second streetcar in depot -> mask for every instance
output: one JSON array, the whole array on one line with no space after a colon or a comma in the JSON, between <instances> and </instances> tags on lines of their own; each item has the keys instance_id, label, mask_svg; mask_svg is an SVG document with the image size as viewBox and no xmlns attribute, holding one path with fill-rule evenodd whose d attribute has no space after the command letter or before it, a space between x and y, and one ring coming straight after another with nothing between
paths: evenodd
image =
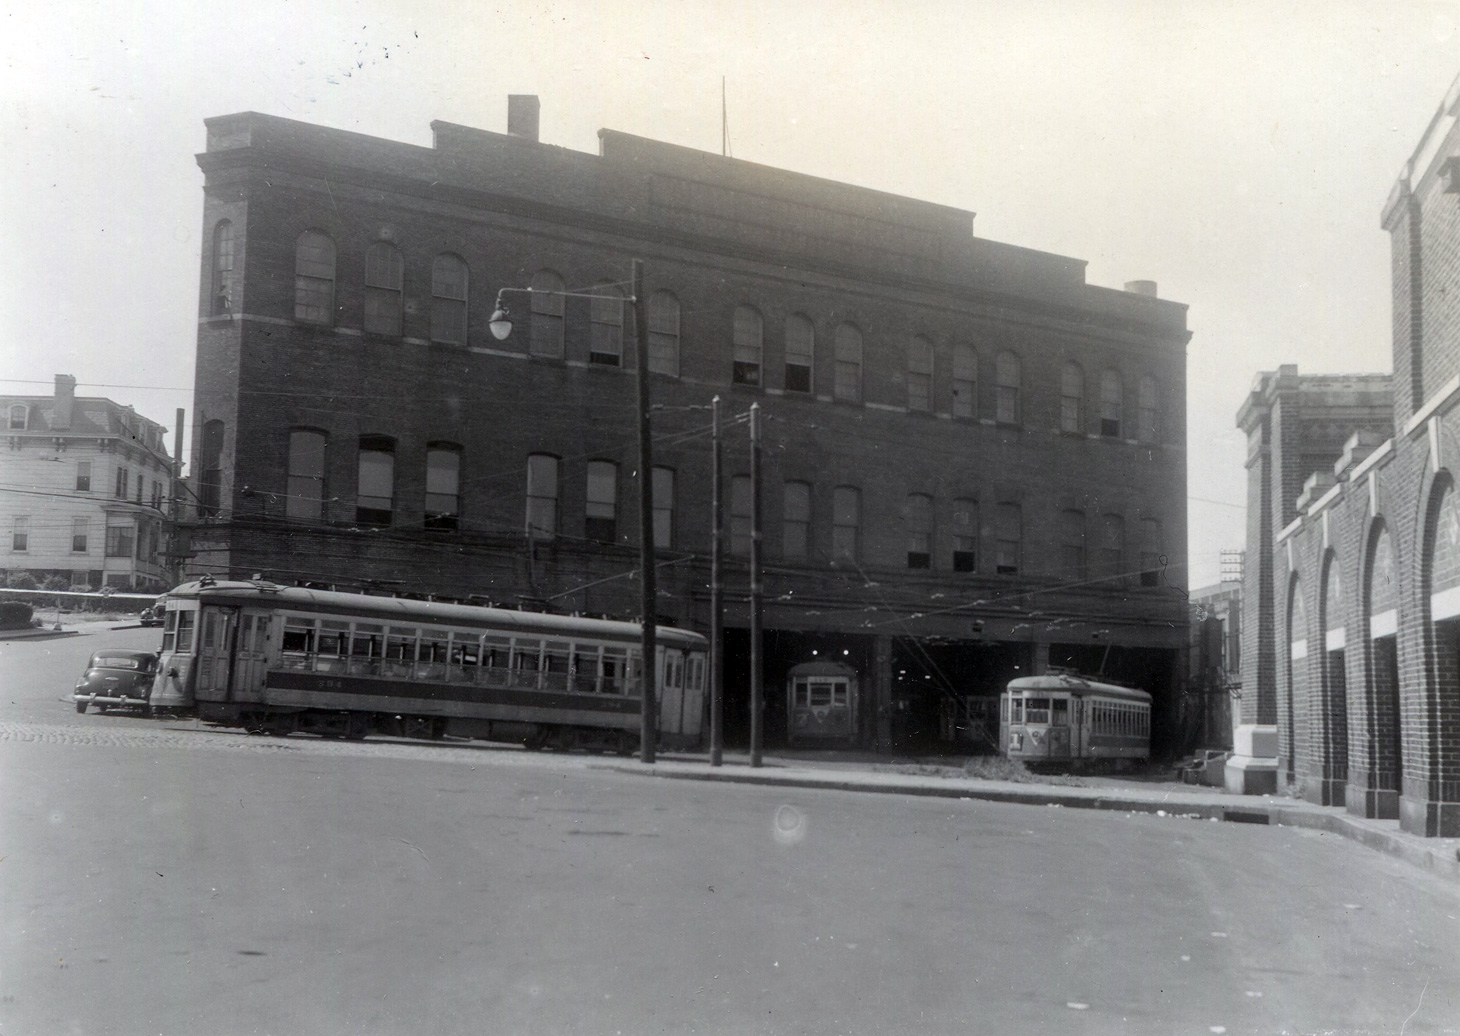
<instances>
[{"instance_id":1,"label":"second streetcar in depot","mask_svg":"<svg viewBox=\"0 0 1460 1036\"><path fill-rule=\"evenodd\" d=\"M166 597L162 649L150 700L153 712L193 711L204 721L270 734L305 732L356 739L376 734L437 739L448 736L520 742L532 748L633 750L639 741L642 678L641 627L633 623L282 586L260 581L213 581L207 578L172 589ZM657 686L660 738L667 747L691 744L699 739L706 679L706 639L695 632L660 626L652 673Z\"/></svg>"}]
</instances>

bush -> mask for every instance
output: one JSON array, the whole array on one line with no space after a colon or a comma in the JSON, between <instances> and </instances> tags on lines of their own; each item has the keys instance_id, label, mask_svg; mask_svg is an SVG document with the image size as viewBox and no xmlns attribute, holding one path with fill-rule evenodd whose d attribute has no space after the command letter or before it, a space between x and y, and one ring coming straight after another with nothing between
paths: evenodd
<instances>
[{"instance_id":1,"label":"bush","mask_svg":"<svg viewBox=\"0 0 1460 1036\"><path fill-rule=\"evenodd\" d=\"M13 601L0 602L0 629L22 629L30 627L32 623L33 609L29 604Z\"/></svg>"},{"instance_id":2,"label":"bush","mask_svg":"<svg viewBox=\"0 0 1460 1036\"><path fill-rule=\"evenodd\" d=\"M42 589L50 591L65 591L69 589L71 584L69 578L58 575L54 575L46 579Z\"/></svg>"},{"instance_id":3,"label":"bush","mask_svg":"<svg viewBox=\"0 0 1460 1036\"><path fill-rule=\"evenodd\" d=\"M8 586L15 589L30 590L39 590L40 586L34 576L29 571L21 571L10 574L8 581Z\"/></svg>"}]
</instances>

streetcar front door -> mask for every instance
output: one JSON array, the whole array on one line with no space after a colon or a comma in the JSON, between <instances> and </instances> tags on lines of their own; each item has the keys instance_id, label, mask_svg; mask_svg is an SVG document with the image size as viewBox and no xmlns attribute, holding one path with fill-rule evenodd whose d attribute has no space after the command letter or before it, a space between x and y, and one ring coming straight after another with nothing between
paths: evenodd
<instances>
[{"instance_id":1,"label":"streetcar front door","mask_svg":"<svg viewBox=\"0 0 1460 1036\"><path fill-rule=\"evenodd\" d=\"M218 701L227 700L231 667L231 654L238 617L238 608L206 605L200 610L197 643L195 696L198 701Z\"/></svg>"}]
</instances>

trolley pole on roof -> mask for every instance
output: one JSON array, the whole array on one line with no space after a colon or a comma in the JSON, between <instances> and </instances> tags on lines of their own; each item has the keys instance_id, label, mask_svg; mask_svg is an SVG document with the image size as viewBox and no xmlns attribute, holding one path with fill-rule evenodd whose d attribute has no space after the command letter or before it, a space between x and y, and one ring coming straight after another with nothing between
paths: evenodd
<instances>
[{"instance_id":1,"label":"trolley pole on roof","mask_svg":"<svg viewBox=\"0 0 1460 1036\"><path fill-rule=\"evenodd\" d=\"M761 452L759 403L753 403L750 408L751 470L751 503L752 519L749 572L750 590L750 665L751 669L750 708L750 765L757 768L762 765L763 660L762 623L761 551L762 543L761 514Z\"/></svg>"},{"instance_id":2,"label":"trolley pole on roof","mask_svg":"<svg viewBox=\"0 0 1460 1036\"><path fill-rule=\"evenodd\" d=\"M641 733L640 760L645 763L654 763L657 737L656 662L656 621L657 595L653 530L653 477L650 416L647 324L642 261L636 258L632 262L632 284L637 364L636 379L639 426L638 437L640 553L642 655L641 666Z\"/></svg>"},{"instance_id":3,"label":"trolley pole on roof","mask_svg":"<svg viewBox=\"0 0 1460 1036\"><path fill-rule=\"evenodd\" d=\"M723 612L722 565L723 517L721 492L722 464L720 398L717 394L712 401L712 533L710 623L710 716L710 766L721 766L723 761Z\"/></svg>"}]
</instances>

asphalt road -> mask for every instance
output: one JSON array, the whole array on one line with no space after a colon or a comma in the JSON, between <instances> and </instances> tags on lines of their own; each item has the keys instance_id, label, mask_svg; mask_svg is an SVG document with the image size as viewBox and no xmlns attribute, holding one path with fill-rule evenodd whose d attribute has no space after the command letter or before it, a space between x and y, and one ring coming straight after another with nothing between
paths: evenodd
<instances>
[{"instance_id":1,"label":"asphalt road","mask_svg":"<svg viewBox=\"0 0 1460 1036\"><path fill-rule=\"evenodd\" d=\"M990 803L653 780L594 769L591 756L541 756L499 747L261 738L116 715L79 715L62 699L92 649L152 644L155 629L0 646L0 1034L95 1033L623 1033L1460 1033L1460 889L1351 842L1312 831Z\"/></svg>"}]
</instances>

